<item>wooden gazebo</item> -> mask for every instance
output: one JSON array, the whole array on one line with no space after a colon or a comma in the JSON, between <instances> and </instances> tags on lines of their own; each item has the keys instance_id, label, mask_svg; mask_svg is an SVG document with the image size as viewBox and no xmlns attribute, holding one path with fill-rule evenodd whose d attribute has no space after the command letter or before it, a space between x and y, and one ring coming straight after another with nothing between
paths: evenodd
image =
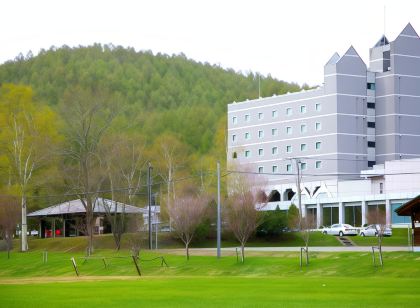
<instances>
[{"instance_id":1,"label":"wooden gazebo","mask_svg":"<svg viewBox=\"0 0 420 308\"><path fill-rule=\"evenodd\" d=\"M420 195L402 205L394 211L400 216L410 216L411 218L413 234L413 246L416 246L416 250L420 252Z\"/></svg>"}]
</instances>

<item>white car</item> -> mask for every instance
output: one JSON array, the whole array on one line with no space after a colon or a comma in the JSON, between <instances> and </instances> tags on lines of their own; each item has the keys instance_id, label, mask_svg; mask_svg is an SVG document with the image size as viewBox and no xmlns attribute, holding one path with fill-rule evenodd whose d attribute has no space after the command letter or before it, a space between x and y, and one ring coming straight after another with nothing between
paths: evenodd
<instances>
[{"instance_id":1,"label":"white car","mask_svg":"<svg viewBox=\"0 0 420 308\"><path fill-rule=\"evenodd\" d=\"M367 236L377 236L379 232L381 229L380 225L378 225L372 224L374 225L369 225L365 227L362 228L359 233L361 237L362 236L364 237ZM383 231L383 236L388 236L386 237L392 236L392 229L389 227L387 225Z\"/></svg>"},{"instance_id":2,"label":"white car","mask_svg":"<svg viewBox=\"0 0 420 308\"><path fill-rule=\"evenodd\" d=\"M340 236L349 235L354 235L354 236L358 234L356 228L350 225L346 224L334 224L330 227L327 227L322 230L323 234L336 235Z\"/></svg>"}]
</instances>

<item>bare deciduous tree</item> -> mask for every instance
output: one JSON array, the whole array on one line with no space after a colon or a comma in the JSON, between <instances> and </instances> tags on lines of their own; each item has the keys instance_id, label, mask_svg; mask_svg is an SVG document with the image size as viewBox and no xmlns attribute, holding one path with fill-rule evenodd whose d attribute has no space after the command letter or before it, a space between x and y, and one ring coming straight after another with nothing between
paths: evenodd
<instances>
[{"instance_id":1,"label":"bare deciduous tree","mask_svg":"<svg viewBox=\"0 0 420 308\"><path fill-rule=\"evenodd\" d=\"M298 230L299 234L303 241L305 246L304 249L306 257L306 263L309 264L309 248L310 236L311 232L316 226L316 216L312 213L307 213L305 217L293 203L289 209L288 226L293 230Z\"/></svg>"},{"instance_id":2,"label":"bare deciduous tree","mask_svg":"<svg viewBox=\"0 0 420 308\"><path fill-rule=\"evenodd\" d=\"M145 234L142 231L143 223L143 219L142 215L132 215L128 217L127 226L127 232L128 242L130 246L132 253L133 256L138 257L140 253L141 245L145 238Z\"/></svg>"},{"instance_id":3,"label":"bare deciduous tree","mask_svg":"<svg viewBox=\"0 0 420 308\"><path fill-rule=\"evenodd\" d=\"M160 175L167 185L166 194L166 208L169 210L176 197L175 180L174 182L175 175L184 165L187 158L187 145L182 143L174 134L165 134L160 136L155 140L153 153L157 153L158 159L154 161L154 166L156 166ZM172 223L170 218L170 224Z\"/></svg>"},{"instance_id":4,"label":"bare deciduous tree","mask_svg":"<svg viewBox=\"0 0 420 308\"><path fill-rule=\"evenodd\" d=\"M19 220L20 213L19 202L17 198L12 196L0 196L0 234L1 238L5 241L7 250L8 258L10 258L10 252L12 248L13 240L13 235Z\"/></svg>"},{"instance_id":5,"label":"bare deciduous tree","mask_svg":"<svg viewBox=\"0 0 420 308\"><path fill-rule=\"evenodd\" d=\"M229 195L225 203L224 217L228 227L233 233L240 244L241 248L241 261L244 262L244 247L249 238L255 231L258 225L262 223L261 217L258 213L258 210L262 209L265 205L267 200L262 188L262 179L252 178L244 174L246 173L237 173L229 178Z\"/></svg>"},{"instance_id":6,"label":"bare deciduous tree","mask_svg":"<svg viewBox=\"0 0 420 308\"><path fill-rule=\"evenodd\" d=\"M202 194L198 195L194 194L189 194L175 199L168 209L169 214L173 224L174 229L176 233L185 245L186 255L188 261L189 259L189 246L197 228L203 220L205 215L206 209L208 203L208 199Z\"/></svg>"},{"instance_id":7,"label":"bare deciduous tree","mask_svg":"<svg viewBox=\"0 0 420 308\"><path fill-rule=\"evenodd\" d=\"M300 222L300 229L299 231L305 245L306 263L307 264L309 264L309 244L311 231L316 227L316 216L311 213L307 213L307 215L303 217L301 217Z\"/></svg>"},{"instance_id":8,"label":"bare deciduous tree","mask_svg":"<svg viewBox=\"0 0 420 308\"><path fill-rule=\"evenodd\" d=\"M95 219L94 214L94 207L101 187L106 178L106 169L102 158L100 154L99 148L105 134L117 113L117 102L109 97L106 91L76 88L65 93L62 108L63 117L66 123L66 127L65 134L67 138L67 147L64 152L65 158L65 173L67 182L71 188L79 197L86 211L86 223L88 242L88 247L87 252L89 256L93 251L93 239Z\"/></svg>"},{"instance_id":9,"label":"bare deciduous tree","mask_svg":"<svg viewBox=\"0 0 420 308\"><path fill-rule=\"evenodd\" d=\"M127 200L130 205L134 205L135 197L140 188L142 172L141 171L145 163L144 155L143 140L136 138L129 138L125 136L116 135L107 139L103 150L103 154L106 170L111 192L111 197L112 201L108 202L104 202L104 206L108 220L111 224L112 231L117 250L119 250L121 245L122 236L126 230L125 221L126 223L125 206L123 202L121 212L117 213L116 199L118 195L123 200ZM117 185L125 188L124 190L116 191Z\"/></svg>"},{"instance_id":10,"label":"bare deciduous tree","mask_svg":"<svg viewBox=\"0 0 420 308\"><path fill-rule=\"evenodd\" d=\"M376 234L378 246L377 247L379 251L381 264L383 265L382 250L382 245L385 231L388 227L386 223L386 215L385 211L378 206L375 206L368 210L367 216L367 220L369 224L373 224L376 231Z\"/></svg>"}]
</instances>

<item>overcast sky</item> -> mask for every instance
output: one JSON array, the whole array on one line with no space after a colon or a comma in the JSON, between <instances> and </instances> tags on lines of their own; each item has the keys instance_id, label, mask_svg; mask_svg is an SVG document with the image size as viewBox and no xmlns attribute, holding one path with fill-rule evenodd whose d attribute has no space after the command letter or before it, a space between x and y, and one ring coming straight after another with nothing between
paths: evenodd
<instances>
[{"instance_id":1,"label":"overcast sky","mask_svg":"<svg viewBox=\"0 0 420 308\"><path fill-rule=\"evenodd\" d=\"M251 1L210 0L206 1L164 1L160 0L138 1L74 0L70 1L48 0L21 0L17 1L2 1L0 24L0 63L12 59L21 52L25 55L30 50L35 54L42 48L66 45L70 46L89 45L95 42L133 47L137 50L149 50L171 54L183 52L187 57L244 72L251 71L269 74L279 79L314 85L323 83L323 66L336 50L341 56L352 44L367 64L370 49L384 32L384 4L386 8L385 34L393 41L409 21L420 33L420 1L400 0L396 1L380 0L368 1L364 0L274 1L257 0Z\"/></svg>"}]
</instances>

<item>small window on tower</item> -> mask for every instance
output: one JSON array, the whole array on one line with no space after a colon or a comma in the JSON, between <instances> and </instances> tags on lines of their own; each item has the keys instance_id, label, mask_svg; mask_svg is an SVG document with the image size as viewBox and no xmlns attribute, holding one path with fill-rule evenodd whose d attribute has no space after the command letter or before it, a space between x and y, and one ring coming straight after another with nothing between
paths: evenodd
<instances>
[{"instance_id":1,"label":"small window on tower","mask_svg":"<svg viewBox=\"0 0 420 308\"><path fill-rule=\"evenodd\" d=\"M375 90L375 83L367 83L367 89L371 90Z\"/></svg>"}]
</instances>

